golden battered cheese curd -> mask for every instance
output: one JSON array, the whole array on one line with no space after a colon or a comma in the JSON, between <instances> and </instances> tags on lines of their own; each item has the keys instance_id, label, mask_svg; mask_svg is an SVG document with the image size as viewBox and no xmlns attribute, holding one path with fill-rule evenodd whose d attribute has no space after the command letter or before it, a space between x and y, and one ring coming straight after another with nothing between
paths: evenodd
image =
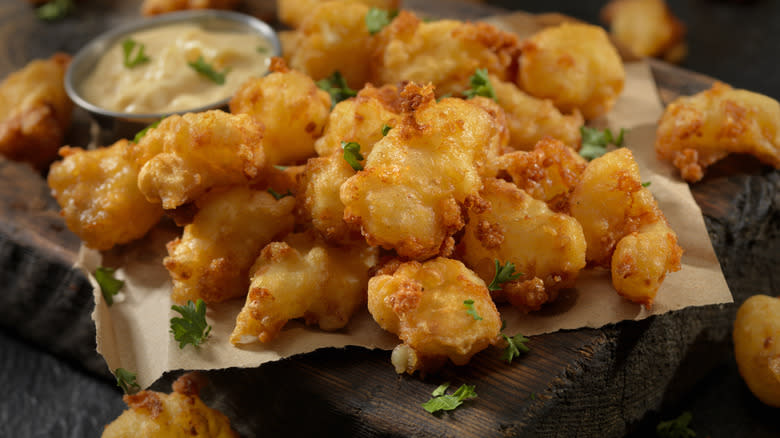
<instances>
[{"instance_id":1,"label":"golden battered cheese curd","mask_svg":"<svg viewBox=\"0 0 780 438\"><path fill-rule=\"evenodd\" d=\"M740 307L737 313L733 331L734 352L739 371L751 392L765 404L775 407L780 407L780 298L763 295L756 295L747 299Z\"/></svg>"},{"instance_id":2,"label":"golden battered cheese curd","mask_svg":"<svg viewBox=\"0 0 780 438\"><path fill-rule=\"evenodd\" d=\"M120 40L101 58L93 72L83 83L81 90L86 100L95 105L114 111L139 114L166 113L196 108L217 102L230 96L250 77L263 75L268 70L269 58L273 51L268 40L258 35L245 33L209 31L192 24L174 24L163 27L141 31L128 36L133 41L144 46L144 53L150 60L132 67L125 67L122 43L128 39ZM188 65L201 58L217 72L227 72L222 86ZM136 56L140 46L136 46L131 53L131 59Z\"/></svg>"}]
</instances>

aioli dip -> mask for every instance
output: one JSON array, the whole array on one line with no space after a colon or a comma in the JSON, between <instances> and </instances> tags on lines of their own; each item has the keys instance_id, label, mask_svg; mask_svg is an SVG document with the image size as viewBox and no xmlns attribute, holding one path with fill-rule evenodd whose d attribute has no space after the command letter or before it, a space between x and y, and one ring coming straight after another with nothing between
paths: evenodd
<instances>
[{"instance_id":1,"label":"aioli dip","mask_svg":"<svg viewBox=\"0 0 780 438\"><path fill-rule=\"evenodd\" d=\"M249 78L263 75L268 69L270 56L274 53L269 40L257 34L234 32L208 31L199 26L191 24L172 24L166 26L140 31L120 39L101 58L94 69L80 87L85 99L93 104L114 111L138 114L167 113L202 107L232 96L243 82ZM144 53L150 60L133 67L125 67L122 43L129 38L137 44L144 44ZM218 84L198 72L188 64L197 62L200 57L217 72L223 72L228 69L223 86ZM132 59L139 49L137 45L132 53Z\"/></svg>"}]
</instances>

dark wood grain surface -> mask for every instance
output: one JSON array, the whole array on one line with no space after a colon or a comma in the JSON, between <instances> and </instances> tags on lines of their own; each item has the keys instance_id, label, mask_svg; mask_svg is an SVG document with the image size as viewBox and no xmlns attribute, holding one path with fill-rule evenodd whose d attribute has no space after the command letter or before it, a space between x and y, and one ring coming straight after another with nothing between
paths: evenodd
<instances>
[{"instance_id":1,"label":"dark wood grain surface","mask_svg":"<svg viewBox=\"0 0 780 438\"><path fill-rule=\"evenodd\" d=\"M598 329L568 331L535 337L530 341L531 352L510 367L500 360L498 350L487 350L465 367L447 367L437 376L426 378L397 376L389 363L389 352L358 349L324 350L251 369L231 369L205 373L213 383L203 397L228 415L243 436L320 433L324 430L349 435L416 436L620 436L635 429L645 414L683 398L708 371L730 359L729 333L736 305L689 309L639 322L627 322ZM92 309L91 289L81 273L70 268L78 247L78 239L65 229L43 179L25 166L0 160L0 323L9 336L30 343L84 369L96 379L109 379L104 364L94 351L94 329L89 316ZM780 178L778 172L746 157L732 157L717 165L703 181L690 187L704 214L713 243L737 303L756 293L772 293L778 289L780 225ZM19 1L0 4L0 76L18 68L31 59L60 51L72 53L98 33L137 16L138 1L111 2L81 1L75 14L59 23L43 24L34 18L27 3ZM432 416L418 407L438 384L444 382L474 384L480 397L451 414ZM709 86L711 79L654 61L652 69L665 104L679 94L690 94ZM476 18L492 14L497 10L473 4L431 0L407 2L410 6L438 17ZM87 120L81 113L69 135L73 142L83 138ZM245 6L259 14L268 14L265 2L249 3ZM167 391L175 372L156 383L155 388ZM779 432L768 425L769 434Z\"/></svg>"}]
</instances>

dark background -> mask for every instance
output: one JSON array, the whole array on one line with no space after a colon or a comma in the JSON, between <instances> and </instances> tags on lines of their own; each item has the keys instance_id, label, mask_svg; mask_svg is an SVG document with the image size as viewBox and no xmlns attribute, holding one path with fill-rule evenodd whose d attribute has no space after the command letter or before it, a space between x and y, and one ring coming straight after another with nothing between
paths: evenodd
<instances>
[{"instance_id":1,"label":"dark background","mask_svg":"<svg viewBox=\"0 0 780 438\"><path fill-rule=\"evenodd\" d=\"M99 436L104 425L114 419L124 408L119 391L110 380L96 377L84 371L81 365L54 356L25 341L11 328L0 328L0 388L4 389L0 402L0 436L31 437L78 437ZM671 10L687 25L688 56L681 66L717 78L734 86L766 94L776 99L780 98L780 48L780 2L769 0L746 2L719 0L691 0L670 3ZM753 397L739 378L734 361L730 358L719 364L683 399L663 407L662 412L649 412L644 419L633 427L635 437L652 436L659 421L673 418L687 410L693 413L692 427L700 437L770 437L777 431L777 423L767 424L767 419L780 412L767 408ZM561 12L592 23L598 23L599 11L605 1L568 1L556 0L532 1L487 0L488 5L532 12Z\"/></svg>"}]
</instances>

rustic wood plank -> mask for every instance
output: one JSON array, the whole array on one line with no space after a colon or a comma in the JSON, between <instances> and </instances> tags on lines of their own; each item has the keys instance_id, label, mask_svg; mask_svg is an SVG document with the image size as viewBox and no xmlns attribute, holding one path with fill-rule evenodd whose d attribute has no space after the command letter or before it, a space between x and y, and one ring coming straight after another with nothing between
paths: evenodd
<instances>
[{"instance_id":1,"label":"rustic wood plank","mask_svg":"<svg viewBox=\"0 0 780 438\"><path fill-rule=\"evenodd\" d=\"M424 379L396 375L389 363L389 353L355 348L320 351L247 370L231 369L206 373L213 385L205 397L229 416L244 435L334 431L346 434L405 436L495 436L525 434L556 436L571 430L582 436L619 436L628 431L648 411L678 399L709 369L730 356L729 333L735 306L710 306L608 327L562 332L532 338L530 353L511 366L499 360L497 350L479 355L468 367L446 367L441 374ZM0 306L1 324L17 335L105 377L105 366L94 351L94 328L89 317L92 307L91 289L81 273L71 269L79 241L65 228L41 176L22 165L0 160ZM715 248L737 302L756 292L770 293L778 288L778 279L770 275L778 264L780 177L777 172L750 160L728 159L692 189L703 212ZM32 58L47 56L57 50L73 51L103 29L135 16L138 2L84 1L76 15L52 26L36 22L24 1L0 5L0 35L19 34L15 39L4 38L0 51L0 75L18 68ZM479 398L451 414L431 416L418 407L437 384L445 381L477 385ZM708 87L711 79L653 61L653 71L664 101ZM497 11L480 5L429 0L408 3L430 15L476 18L493 14ZM167 392L173 373L154 385ZM83 135L85 124L76 126L70 135Z\"/></svg>"}]
</instances>

